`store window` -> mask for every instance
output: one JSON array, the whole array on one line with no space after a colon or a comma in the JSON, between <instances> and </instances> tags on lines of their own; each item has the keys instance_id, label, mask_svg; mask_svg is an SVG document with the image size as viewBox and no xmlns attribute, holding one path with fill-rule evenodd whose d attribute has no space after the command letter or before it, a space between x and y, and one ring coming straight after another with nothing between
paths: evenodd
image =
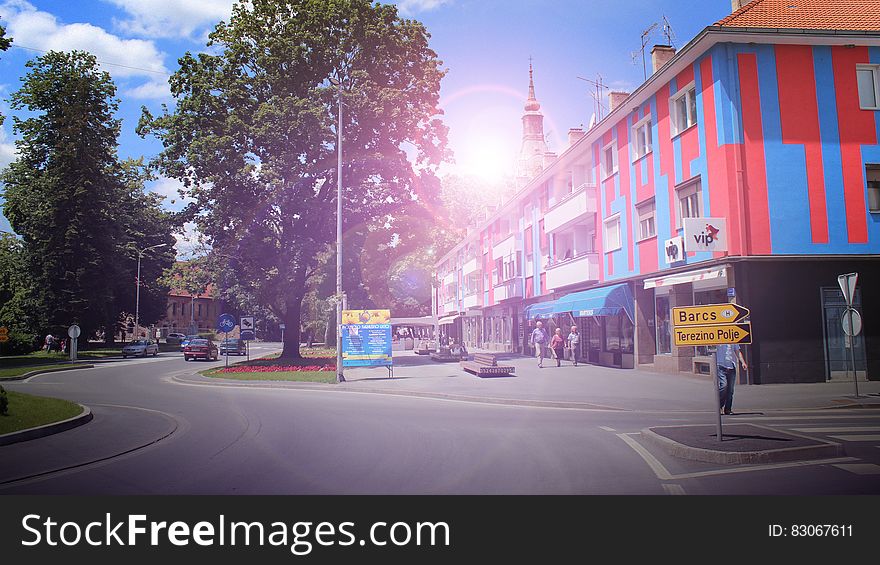
<instances>
[{"instance_id":1,"label":"store window","mask_svg":"<svg viewBox=\"0 0 880 565\"><path fill-rule=\"evenodd\" d=\"M657 350L657 354L671 354L671 345L670 308L669 296L657 296L655 302L656 306L655 310L656 314Z\"/></svg>"},{"instance_id":2,"label":"store window","mask_svg":"<svg viewBox=\"0 0 880 565\"><path fill-rule=\"evenodd\" d=\"M622 313L615 316L609 316L605 318L605 351L610 352L629 353L633 353L633 325L626 314Z\"/></svg>"}]
</instances>

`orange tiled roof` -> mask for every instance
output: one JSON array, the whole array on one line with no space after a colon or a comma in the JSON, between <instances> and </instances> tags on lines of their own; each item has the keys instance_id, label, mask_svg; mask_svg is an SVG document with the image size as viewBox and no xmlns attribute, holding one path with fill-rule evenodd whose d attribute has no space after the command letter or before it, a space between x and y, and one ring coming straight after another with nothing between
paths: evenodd
<instances>
[{"instance_id":1,"label":"orange tiled roof","mask_svg":"<svg viewBox=\"0 0 880 565\"><path fill-rule=\"evenodd\" d=\"M724 27L744 27L755 28L835 30L858 31L880 31L880 0L754 0L715 24Z\"/></svg>"}]
</instances>

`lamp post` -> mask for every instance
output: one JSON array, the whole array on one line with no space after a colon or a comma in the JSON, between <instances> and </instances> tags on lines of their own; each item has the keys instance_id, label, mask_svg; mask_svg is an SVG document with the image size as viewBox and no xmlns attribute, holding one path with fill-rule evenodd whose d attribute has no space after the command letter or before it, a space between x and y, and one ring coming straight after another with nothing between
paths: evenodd
<instances>
[{"instance_id":1,"label":"lamp post","mask_svg":"<svg viewBox=\"0 0 880 565\"><path fill-rule=\"evenodd\" d=\"M141 260L143 256L147 251L164 247L168 245L167 243L160 244L148 247L142 250L137 249L137 247L132 244L132 246L138 254L136 289L136 304L135 327L135 340L139 335L139 294L140 282Z\"/></svg>"},{"instance_id":2,"label":"lamp post","mask_svg":"<svg viewBox=\"0 0 880 565\"><path fill-rule=\"evenodd\" d=\"M337 382L345 382L342 360L342 333L341 329L342 315L342 296L343 292L342 281L342 85L340 80L330 77L330 83L337 87L337 102L338 110L337 133L337 197L336 270L336 329L337 333L336 354L336 364Z\"/></svg>"}]
</instances>

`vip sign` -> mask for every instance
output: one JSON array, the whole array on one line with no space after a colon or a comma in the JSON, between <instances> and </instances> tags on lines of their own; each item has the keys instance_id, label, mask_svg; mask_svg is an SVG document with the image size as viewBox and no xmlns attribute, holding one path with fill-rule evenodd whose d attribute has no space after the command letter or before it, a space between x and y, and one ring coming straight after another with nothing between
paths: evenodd
<instances>
[{"instance_id":1,"label":"vip sign","mask_svg":"<svg viewBox=\"0 0 880 565\"><path fill-rule=\"evenodd\" d=\"M684 221L684 230L685 250L691 252L705 251L716 252L728 250L727 243L727 236L726 219L722 218L686 218Z\"/></svg>"},{"instance_id":2,"label":"vip sign","mask_svg":"<svg viewBox=\"0 0 880 565\"><path fill-rule=\"evenodd\" d=\"M682 236L677 236L665 241L664 246L664 254L667 264L672 264L685 260L684 244Z\"/></svg>"}]
</instances>

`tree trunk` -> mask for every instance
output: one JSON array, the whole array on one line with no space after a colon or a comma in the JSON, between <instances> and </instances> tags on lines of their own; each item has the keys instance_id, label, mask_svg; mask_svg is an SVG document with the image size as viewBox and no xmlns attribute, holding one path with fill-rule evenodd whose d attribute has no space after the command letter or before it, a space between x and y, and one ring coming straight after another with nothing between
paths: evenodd
<instances>
[{"instance_id":1,"label":"tree trunk","mask_svg":"<svg viewBox=\"0 0 880 565\"><path fill-rule=\"evenodd\" d=\"M297 359L301 358L299 349L300 341L300 326L301 318L302 298L294 297L287 301L285 311L283 322L285 325L283 348L280 358Z\"/></svg>"}]
</instances>

